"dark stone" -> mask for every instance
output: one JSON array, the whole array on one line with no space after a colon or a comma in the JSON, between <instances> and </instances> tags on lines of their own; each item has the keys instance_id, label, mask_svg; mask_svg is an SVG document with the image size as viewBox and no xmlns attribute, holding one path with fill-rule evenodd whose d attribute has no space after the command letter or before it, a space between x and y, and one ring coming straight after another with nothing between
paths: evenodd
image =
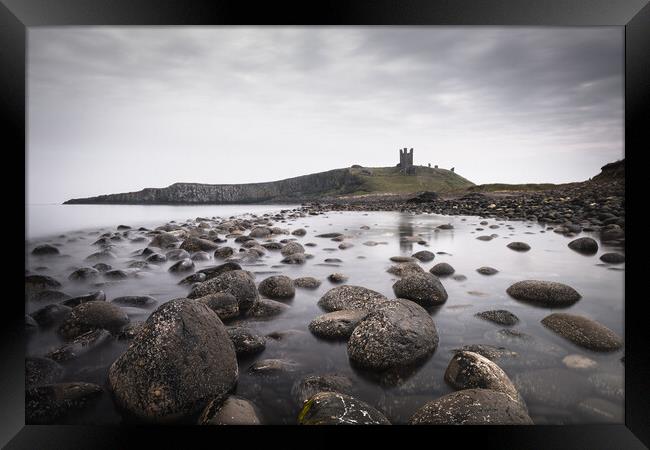
<instances>
[{"instance_id":1,"label":"dark stone","mask_svg":"<svg viewBox=\"0 0 650 450\"><path fill-rule=\"evenodd\" d=\"M532 421L523 405L504 393L488 389L463 389L463 390L448 394L426 404L411 417L409 423L416 425L533 425Z\"/></svg>"},{"instance_id":2,"label":"dark stone","mask_svg":"<svg viewBox=\"0 0 650 450\"><path fill-rule=\"evenodd\" d=\"M91 383L76 382L74 383L67 383L49 384L31 388L26 390L25 403L25 422L30 425L49 424L54 422L72 411L79 410L91 405L102 393L103 389L99 386Z\"/></svg>"},{"instance_id":3,"label":"dark stone","mask_svg":"<svg viewBox=\"0 0 650 450\"><path fill-rule=\"evenodd\" d=\"M499 272L498 271L498 270L494 268L486 266L476 269L476 271L479 273L483 275L493 275Z\"/></svg>"},{"instance_id":4,"label":"dark stone","mask_svg":"<svg viewBox=\"0 0 650 450\"><path fill-rule=\"evenodd\" d=\"M196 300L205 304L218 315L221 320L227 320L236 317L240 314L239 305L237 300L234 295L224 292L218 292L220 293L209 294Z\"/></svg>"},{"instance_id":5,"label":"dark stone","mask_svg":"<svg viewBox=\"0 0 650 450\"><path fill-rule=\"evenodd\" d=\"M412 300L422 306L426 307L443 304L448 299L448 294L440 281L435 275L428 273L414 273L406 276L396 282L392 287L396 297Z\"/></svg>"},{"instance_id":6,"label":"dark stone","mask_svg":"<svg viewBox=\"0 0 650 450\"><path fill-rule=\"evenodd\" d=\"M381 413L369 405L351 396L336 392L320 392L309 398L304 404L298 416L298 423L302 425L390 425L388 419Z\"/></svg>"},{"instance_id":7,"label":"dark stone","mask_svg":"<svg viewBox=\"0 0 650 450\"><path fill-rule=\"evenodd\" d=\"M234 270L225 272L200 284L191 291L187 298L193 299L203 297L207 295L223 292L232 294L237 300L240 312L245 312L254 306L259 299L258 290L252 275L248 272L241 270Z\"/></svg>"},{"instance_id":8,"label":"dark stone","mask_svg":"<svg viewBox=\"0 0 650 450\"><path fill-rule=\"evenodd\" d=\"M306 260L306 255L303 253L294 253L289 255L288 255L281 260L282 263L289 264L304 264Z\"/></svg>"},{"instance_id":9,"label":"dark stone","mask_svg":"<svg viewBox=\"0 0 650 450\"><path fill-rule=\"evenodd\" d=\"M233 255L234 254L234 250L233 248L228 246L224 246L224 247L217 248L214 253L214 257L216 258L220 258L224 259L229 257Z\"/></svg>"},{"instance_id":10,"label":"dark stone","mask_svg":"<svg viewBox=\"0 0 650 450\"><path fill-rule=\"evenodd\" d=\"M168 271L171 272L176 273L185 272L193 270L195 266L193 261L191 259L187 258L174 263L172 266L169 267Z\"/></svg>"},{"instance_id":11,"label":"dark stone","mask_svg":"<svg viewBox=\"0 0 650 450\"><path fill-rule=\"evenodd\" d=\"M582 237L569 242L568 247L580 253L591 255L598 252L598 246L597 242L593 239L589 237Z\"/></svg>"},{"instance_id":12,"label":"dark stone","mask_svg":"<svg viewBox=\"0 0 650 450\"><path fill-rule=\"evenodd\" d=\"M317 289L321 285L321 281L313 277L300 277L302 278L297 278L292 281L295 287L307 289Z\"/></svg>"},{"instance_id":13,"label":"dark stone","mask_svg":"<svg viewBox=\"0 0 650 450\"><path fill-rule=\"evenodd\" d=\"M25 357L25 385L26 389L46 384L50 384L58 382L63 377L64 370L62 366L50 358L36 357Z\"/></svg>"},{"instance_id":14,"label":"dark stone","mask_svg":"<svg viewBox=\"0 0 650 450\"><path fill-rule=\"evenodd\" d=\"M255 405L251 402L242 398L234 396L230 396L224 401L213 400L204 410L199 419L199 425L260 425L262 421Z\"/></svg>"},{"instance_id":15,"label":"dark stone","mask_svg":"<svg viewBox=\"0 0 650 450\"><path fill-rule=\"evenodd\" d=\"M206 251L212 251L218 248L218 244L209 240L196 237L189 237L184 241L179 248L185 250L189 252Z\"/></svg>"},{"instance_id":16,"label":"dark stone","mask_svg":"<svg viewBox=\"0 0 650 450\"><path fill-rule=\"evenodd\" d=\"M519 322L519 318L512 313L506 310L490 310L475 314L479 318L493 322L502 325L514 325Z\"/></svg>"},{"instance_id":17,"label":"dark stone","mask_svg":"<svg viewBox=\"0 0 650 450\"><path fill-rule=\"evenodd\" d=\"M293 385L291 391L291 395L296 404L302 406L308 399L321 392L336 392L344 394L351 395L353 384L349 378L345 376L334 374L328 374L319 376L315 375L311 375L296 381Z\"/></svg>"},{"instance_id":18,"label":"dark stone","mask_svg":"<svg viewBox=\"0 0 650 450\"><path fill-rule=\"evenodd\" d=\"M248 310L246 314L248 317L263 318L273 317L282 313L289 309L289 306L283 303L273 300L261 298L256 303L252 308Z\"/></svg>"},{"instance_id":19,"label":"dark stone","mask_svg":"<svg viewBox=\"0 0 650 450\"><path fill-rule=\"evenodd\" d=\"M71 341L64 344L56 349L51 351L46 354L46 357L58 362L74 359L92 350L108 341L111 336L108 331L101 329L97 329L80 335L76 337Z\"/></svg>"},{"instance_id":20,"label":"dark stone","mask_svg":"<svg viewBox=\"0 0 650 450\"><path fill-rule=\"evenodd\" d=\"M613 253L606 253L600 256L600 260L606 263L615 264L619 264L625 262L625 256L619 253L615 253L611 252Z\"/></svg>"},{"instance_id":21,"label":"dark stone","mask_svg":"<svg viewBox=\"0 0 650 450\"><path fill-rule=\"evenodd\" d=\"M200 270L196 273L202 273L206 275L206 281L210 279L215 278L227 272L238 270L242 270L242 267L238 263L234 262L226 262L226 263L219 265L206 268Z\"/></svg>"},{"instance_id":22,"label":"dark stone","mask_svg":"<svg viewBox=\"0 0 650 450\"><path fill-rule=\"evenodd\" d=\"M516 283L510 286L506 291L510 296L518 300L533 303L541 306L552 307L557 307L570 306L579 300L581 296L576 290L569 286L561 283L556 282L533 280L524 280Z\"/></svg>"},{"instance_id":23,"label":"dark stone","mask_svg":"<svg viewBox=\"0 0 650 450\"><path fill-rule=\"evenodd\" d=\"M513 250L523 252L528 251L532 248L527 244L523 242L512 242L507 245L507 247Z\"/></svg>"},{"instance_id":24,"label":"dark stone","mask_svg":"<svg viewBox=\"0 0 650 450\"><path fill-rule=\"evenodd\" d=\"M84 333L98 329L106 329L112 333L117 334L123 326L129 322L128 315L117 306L111 303L103 301L91 301L79 305L72 309L64 321L58 329L59 334L67 340L71 340Z\"/></svg>"},{"instance_id":25,"label":"dark stone","mask_svg":"<svg viewBox=\"0 0 650 450\"><path fill-rule=\"evenodd\" d=\"M238 356L246 356L256 354L262 352L266 347L266 338L259 334L249 328L239 326L235 327L231 327L227 328L227 332L234 345L235 351Z\"/></svg>"},{"instance_id":26,"label":"dark stone","mask_svg":"<svg viewBox=\"0 0 650 450\"><path fill-rule=\"evenodd\" d=\"M60 254L58 248L49 244L44 244L36 247L32 250L31 254L34 255L42 256L49 255L56 255Z\"/></svg>"},{"instance_id":27,"label":"dark stone","mask_svg":"<svg viewBox=\"0 0 650 450\"><path fill-rule=\"evenodd\" d=\"M197 272L182 279L178 284L180 285L184 285L196 283L200 283L206 280L206 275L205 273Z\"/></svg>"},{"instance_id":28,"label":"dark stone","mask_svg":"<svg viewBox=\"0 0 650 450\"><path fill-rule=\"evenodd\" d=\"M189 417L200 411L213 399L222 399L235 387L238 377L238 370L234 347L221 321L208 307L198 302L185 299L176 299L161 305L147 320L126 351L114 362L109 371L109 381L117 405L134 417L147 422L171 422Z\"/></svg>"},{"instance_id":29,"label":"dark stone","mask_svg":"<svg viewBox=\"0 0 650 450\"><path fill-rule=\"evenodd\" d=\"M422 250L417 252L412 255L412 257L418 259L419 261L426 262L432 261L435 257L435 253L426 250Z\"/></svg>"},{"instance_id":30,"label":"dark stone","mask_svg":"<svg viewBox=\"0 0 650 450\"><path fill-rule=\"evenodd\" d=\"M561 336L580 346L594 351L607 352L616 350L622 347L623 343L621 337L600 323L582 316L563 313L553 313L542 319L541 323L545 326Z\"/></svg>"},{"instance_id":31,"label":"dark stone","mask_svg":"<svg viewBox=\"0 0 650 450\"><path fill-rule=\"evenodd\" d=\"M438 337L435 326L428 312L420 306L412 301L401 299L386 302L376 309L354 329L347 346L349 359L360 367L380 371L416 363L431 355L437 347Z\"/></svg>"},{"instance_id":32,"label":"dark stone","mask_svg":"<svg viewBox=\"0 0 650 450\"><path fill-rule=\"evenodd\" d=\"M339 273L335 273L329 274L327 278L330 282L335 283L341 283L345 282L349 279L348 278L345 274Z\"/></svg>"},{"instance_id":33,"label":"dark stone","mask_svg":"<svg viewBox=\"0 0 650 450\"><path fill-rule=\"evenodd\" d=\"M104 263L98 263L94 265L92 267L100 272L106 272L110 270L112 270L113 267L111 265Z\"/></svg>"},{"instance_id":34,"label":"dark stone","mask_svg":"<svg viewBox=\"0 0 650 450\"><path fill-rule=\"evenodd\" d=\"M72 308L77 306L83 303L86 303L92 301L105 301L106 297L104 291L100 290L85 295L67 299L62 302L63 305L68 306Z\"/></svg>"},{"instance_id":35,"label":"dark stone","mask_svg":"<svg viewBox=\"0 0 650 450\"><path fill-rule=\"evenodd\" d=\"M156 299L150 296L122 296L113 299L112 302L121 305L129 306L134 307L142 307L146 308L154 306L156 303Z\"/></svg>"},{"instance_id":36,"label":"dark stone","mask_svg":"<svg viewBox=\"0 0 650 450\"><path fill-rule=\"evenodd\" d=\"M49 302L51 303L58 302L72 298L68 295L60 291L52 290L43 290L32 295L30 299L31 301L40 302Z\"/></svg>"},{"instance_id":37,"label":"dark stone","mask_svg":"<svg viewBox=\"0 0 650 450\"><path fill-rule=\"evenodd\" d=\"M429 271L430 273L435 275L438 276L445 276L452 275L455 271L455 269L449 264L444 262L434 265Z\"/></svg>"},{"instance_id":38,"label":"dark stone","mask_svg":"<svg viewBox=\"0 0 650 450\"><path fill-rule=\"evenodd\" d=\"M170 233L161 233L155 235L152 240L149 244L150 247L157 247L163 249L169 248L174 246L180 239L176 236Z\"/></svg>"},{"instance_id":39,"label":"dark stone","mask_svg":"<svg viewBox=\"0 0 650 450\"><path fill-rule=\"evenodd\" d=\"M183 249L174 249L169 251L165 254L165 255L167 259L173 261L177 261L186 259L190 257L190 253L187 251Z\"/></svg>"},{"instance_id":40,"label":"dark stone","mask_svg":"<svg viewBox=\"0 0 650 450\"><path fill-rule=\"evenodd\" d=\"M287 256L295 254L303 254L306 252L305 251L304 247L300 244L296 242L289 242L281 248L281 253L283 256Z\"/></svg>"},{"instance_id":41,"label":"dark stone","mask_svg":"<svg viewBox=\"0 0 650 450\"><path fill-rule=\"evenodd\" d=\"M259 293L271 299L289 299L295 297L295 289L292 281L289 277L282 275L277 276L272 276L265 279L258 286Z\"/></svg>"},{"instance_id":42,"label":"dark stone","mask_svg":"<svg viewBox=\"0 0 650 450\"><path fill-rule=\"evenodd\" d=\"M32 318L42 327L47 327L56 325L65 320L71 311L71 308L67 306L58 304L50 304L36 311L31 314Z\"/></svg>"},{"instance_id":43,"label":"dark stone","mask_svg":"<svg viewBox=\"0 0 650 450\"><path fill-rule=\"evenodd\" d=\"M153 264L162 264L166 262L167 260L166 256L156 253L154 253L147 257L146 262Z\"/></svg>"},{"instance_id":44,"label":"dark stone","mask_svg":"<svg viewBox=\"0 0 650 450\"><path fill-rule=\"evenodd\" d=\"M114 280L119 280L128 278L128 274L125 271L117 269L113 269L104 273L104 277Z\"/></svg>"},{"instance_id":45,"label":"dark stone","mask_svg":"<svg viewBox=\"0 0 650 450\"><path fill-rule=\"evenodd\" d=\"M352 333L354 329L368 314L366 311L358 310L339 310L319 316L310 322L309 329L314 335L327 339L347 339Z\"/></svg>"},{"instance_id":46,"label":"dark stone","mask_svg":"<svg viewBox=\"0 0 650 450\"><path fill-rule=\"evenodd\" d=\"M372 310L389 301L385 296L375 291L363 287L345 285L330 289L327 293L325 293L317 303L320 307L329 312L341 310Z\"/></svg>"}]
</instances>

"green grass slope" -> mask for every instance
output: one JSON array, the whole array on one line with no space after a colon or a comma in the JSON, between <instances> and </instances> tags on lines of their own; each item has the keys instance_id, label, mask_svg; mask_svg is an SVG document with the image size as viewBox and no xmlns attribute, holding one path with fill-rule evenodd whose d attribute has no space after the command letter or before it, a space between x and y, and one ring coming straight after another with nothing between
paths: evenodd
<instances>
[{"instance_id":1,"label":"green grass slope","mask_svg":"<svg viewBox=\"0 0 650 450\"><path fill-rule=\"evenodd\" d=\"M376 194L394 194L413 193L422 191L447 192L471 187L475 184L452 171L444 169L416 166L416 175L402 175L396 167L354 167L349 169L359 184L352 193L353 195Z\"/></svg>"}]
</instances>

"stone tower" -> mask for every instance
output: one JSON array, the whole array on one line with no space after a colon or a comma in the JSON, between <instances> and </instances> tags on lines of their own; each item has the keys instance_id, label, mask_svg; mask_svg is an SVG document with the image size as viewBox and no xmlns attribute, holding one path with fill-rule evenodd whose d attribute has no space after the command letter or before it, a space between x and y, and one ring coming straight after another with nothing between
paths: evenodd
<instances>
[{"instance_id":1,"label":"stone tower","mask_svg":"<svg viewBox=\"0 0 650 450\"><path fill-rule=\"evenodd\" d=\"M415 175L415 168L413 165L413 148L409 149L405 148L400 150L400 162L398 165L400 172L406 175Z\"/></svg>"}]
</instances>

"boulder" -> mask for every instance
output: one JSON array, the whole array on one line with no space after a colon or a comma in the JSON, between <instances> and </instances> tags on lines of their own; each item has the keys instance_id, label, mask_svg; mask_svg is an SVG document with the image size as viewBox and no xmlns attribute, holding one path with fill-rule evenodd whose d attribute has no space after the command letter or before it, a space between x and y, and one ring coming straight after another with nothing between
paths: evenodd
<instances>
[{"instance_id":1,"label":"boulder","mask_svg":"<svg viewBox=\"0 0 650 450\"><path fill-rule=\"evenodd\" d=\"M214 242L206 239L202 239L197 237L190 237L185 239L179 248L186 251L191 253L199 251L212 251L217 249L218 245Z\"/></svg>"},{"instance_id":2,"label":"boulder","mask_svg":"<svg viewBox=\"0 0 650 450\"><path fill-rule=\"evenodd\" d=\"M560 313L553 313L542 319L541 323L546 327L563 337L580 346L595 351L606 352L618 350L623 344L622 338L614 332L600 323L582 316L572 314Z\"/></svg>"},{"instance_id":3,"label":"boulder","mask_svg":"<svg viewBox=\"0 0 650 450\"><path fill-rule=\"evenodd\" d=\"M249 328L239 326L235 327L231 327L227 328L227 332L234 346L237 356L246 356L256 354L262 352L266 347L266 338Z\"/></svg>"},{"instance_id":4,"label":"boulder","mask_svg":"<svg viewBox=\"0 0 650 450\"><path fill-rule=\"evenodd\" d=\"M60 254L59 249L56 247L52 245L48 244L44 244L38 246L33 249L31 253L32 255L43 256L56 255Z\"/></svg>"},{"instance_id":5,"label":"boulder","mask_svg":"<svg viewBox=\"0 0 650 450\"><path fill-rule=\"evenodd\" d=\"M430 273L437 276L447 276L452 275L455 271L455 269L449 264L444 262L434 265L429 271Z\"/></svg>"},{"instance_id":6,"label":"boulder","mask_svg":"<svg viewBox=\"0 0 650 450\"><path fill-rule=\"evenodd\" d=\"M310 322L309 329L314 335L327 339L348 339L356 326L366 317L368 313L362 310L339 310L319 316Z\"/></svg>"},{"instance_id":7,"label":"boulder","mask_svg":"<svg viewBox=\"0 0 650 450\"><path fill-rule=\"evenodd\" d=\"M502 325L514 325L519 322L519 318L512 313L506 310L490 310L474 314L479 318L493 322Z\"/></svg>"},{"instance_id":8,"label":"boulder","mask_svg":"<svg viewBox=\"0 0 650 450\"><path fill-rule=\"evenodd\" d=\"M428 273L416 273L407 275L393 284L393 290L396 297L411 300L425 307L433 306L442 304L447 300L448 295L444 287L440 281L435 275Z\"/></svg>"},{"instance_id":9,"label":"boulder","mask_svg":"<svg viewBox=\"0 0 650 450\"><path fill-rule=\"evenodd\" d=\"M417 304L409 300L397 299L385 303L374 310L354 330L348 342L347 348L349 359L359 367L379 371L415 364L429 356L435 351L438 343L438 337L435 325L428 312Z\"/></svg>"},{"instance_id":10,"label":"boulder","mask_svg":"<svg viewBox=\"0 0 650 450\"><path fill-rule=\"evenodd\" d=\"M308 399L321 392L336 392L344 394L351 395L353 384L349 378L345 376L334 374L329 374L325 375L310 375L294 382L291 391L291 395L296 404L302 406Z\"/></svg>"},{"instance_id":11,"label":"boulder","mask_svg":"<svg viewBox=\"0 0 650 450\"><path fill-rule=\"evenodd\" d=\"M253 403L240 397L230 396L224 401L215 400L211 401L199 417L199 425L260 425L262 422L256 407Z\"/></svg>"},{"instance_id":12,"label":"boulder","mask_svg":"<svg viewBox=\"0 0 650 450\"><path fill-rule=\"evenodd\" d=\"M422 250L417 252L412 255L412 257L418 260L423 262L427 262L431 261L435 258L435 254L432 252L426 250Z\"/></svg>"},{"instance_id":13,"label":"boulder","mask_svg":"<svg viewBox=\"0 0 650 450\"><path fill-rule=\"evenodd\" d=\"M331 289L321 297L318 303L320 307L329 312L341 310L372 310L389 301L385 296L375 291L363 287L357 286L344 285Z\"/></svg>"},{"instance_id":14,"label":"boulder","mask_svg":"<svg viewBox=\"0 0 650 450\"><path fill-rule=\"evenodd\" d=\"M217 314L222 321L237 317L240 313L239 304L234 295L226 292L219 292L214 294L209 294L203 297L198 298L197 301L206 305Z\"/></svg>"},{"instance_id":15,"label":"boulder","mask_svg":"<svg viewBox=\"0 0 650 450\"><path fill-rule=\"evenodd\" d=\"M103 392L102 388L96 384L81 382L74 382L72 383L66 383L48 384L35 387L26 390L25 397L25 422L29 425L50 424L58 420L71 412L80 410L93 404Z\"/></svg>"},{"instance_id":16,"label":"boulder","mask_svg":"<svg viewBox=\"0 0 650 450\"><path fill-rule=\"evenodd\" d=\"M110 366L108 379L117 405L135 418L149 422L169 422L187 418L200 411L213 399L223 399L235 387L238 377L238 367L234 348L225 328L217 315L204 304L186 299L175 299L164 304L151 314L126 351Z\"/></svg>"},{"instance_id":17,"label":"boulder","mask_svg":"<svg viewBox=\"0 0 650 450\"><path fill-rule=\"evenodd\" d=\"M598 245L596 241L592 238L588 237L582 237L572 241L568 243L568 247L575 251L583 254L592 255L598 252Z\"/></svg>"},{"instance_id":18,"label":"boulder","mask_svg":"<svg viewBox=\"0 0 650 450\"><path fill-rule=\"evenodd\" d=\"M128 323L129 319L128 315L117 306L111 303L103 301L91 301L79 305L73 308L57 330L60 335L67 340L71 340L84 333L98 329L104 329L114 334L118 333L122 327Z\"/></svg>"},{"instance_id":19,"label":"boulder","mask_svg":"<svg viewBox=\"0 0 650 450\"><path fill-rule=\"evenodd\" d=\"M252 275L248 272L241 270L231 270L223 273L200 284L193 289L187 297L191 299L194 299L221 292L229 293L233 295L237 300L240 312L245 312L252 308L257 302L259 298L258 290Z\"/></svg>"},{"instance_id":20,"label":"boulder","mask_svg":"<svg viewBox=\"0 0 650 450\"><path fill-rule=\"evenodd\" d=\"M292 281L289 277L282 275L277 276L272 276L265 279L259 284L258 289L259 293L271 299L289 299L295 297L295 289Z\"/></svg>"},{"instance_id":21,"label":"boulder","mask_svg":"<svg viewBox=\"0 0 650 450\"><path fill-rule=\"evenodd\" d=\"M506 291L510 296L518 300L528 302L547 307L564 307L572 305L580 299L581 295L574 289L568 285L556 282L533 280L524 280L516 283L510 286Z\"/></svg>"},{"instance_id":22,"label":"boulder","mask_svg":"<svg viewBox=\"0 0 650 450\"><path fill-rule=\"evenodd\" d=\"M390 423L384 415L369 405L351 396L336 392L320 392L308 399L304 404L298 416L298 423L302 425L390 425Z\"/></svg>"}]
</instances>

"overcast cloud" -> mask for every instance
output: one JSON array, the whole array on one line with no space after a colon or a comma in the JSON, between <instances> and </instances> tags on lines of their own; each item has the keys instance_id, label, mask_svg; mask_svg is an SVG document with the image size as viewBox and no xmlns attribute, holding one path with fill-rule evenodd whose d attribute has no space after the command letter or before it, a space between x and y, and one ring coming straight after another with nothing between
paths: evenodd
<instances>
[{"instance_id":1,"label":"overcast cloud","mask_svg":"<svg viewBox=\"0 0 650 450\"><path fill-rule=\"evenodd\" d=\"M61 202L69 198L161 187L177 182L238 183L274 180L353 165L386 166L397 164L399 147L414 147L414 162L449 168L476 183L564 182L585 180L599 172L600 166L623 157L623 28L365 27L137 27L29 28L28 43L28 117L27 186L29 203Z\"/></svg>"}]
</instances>

